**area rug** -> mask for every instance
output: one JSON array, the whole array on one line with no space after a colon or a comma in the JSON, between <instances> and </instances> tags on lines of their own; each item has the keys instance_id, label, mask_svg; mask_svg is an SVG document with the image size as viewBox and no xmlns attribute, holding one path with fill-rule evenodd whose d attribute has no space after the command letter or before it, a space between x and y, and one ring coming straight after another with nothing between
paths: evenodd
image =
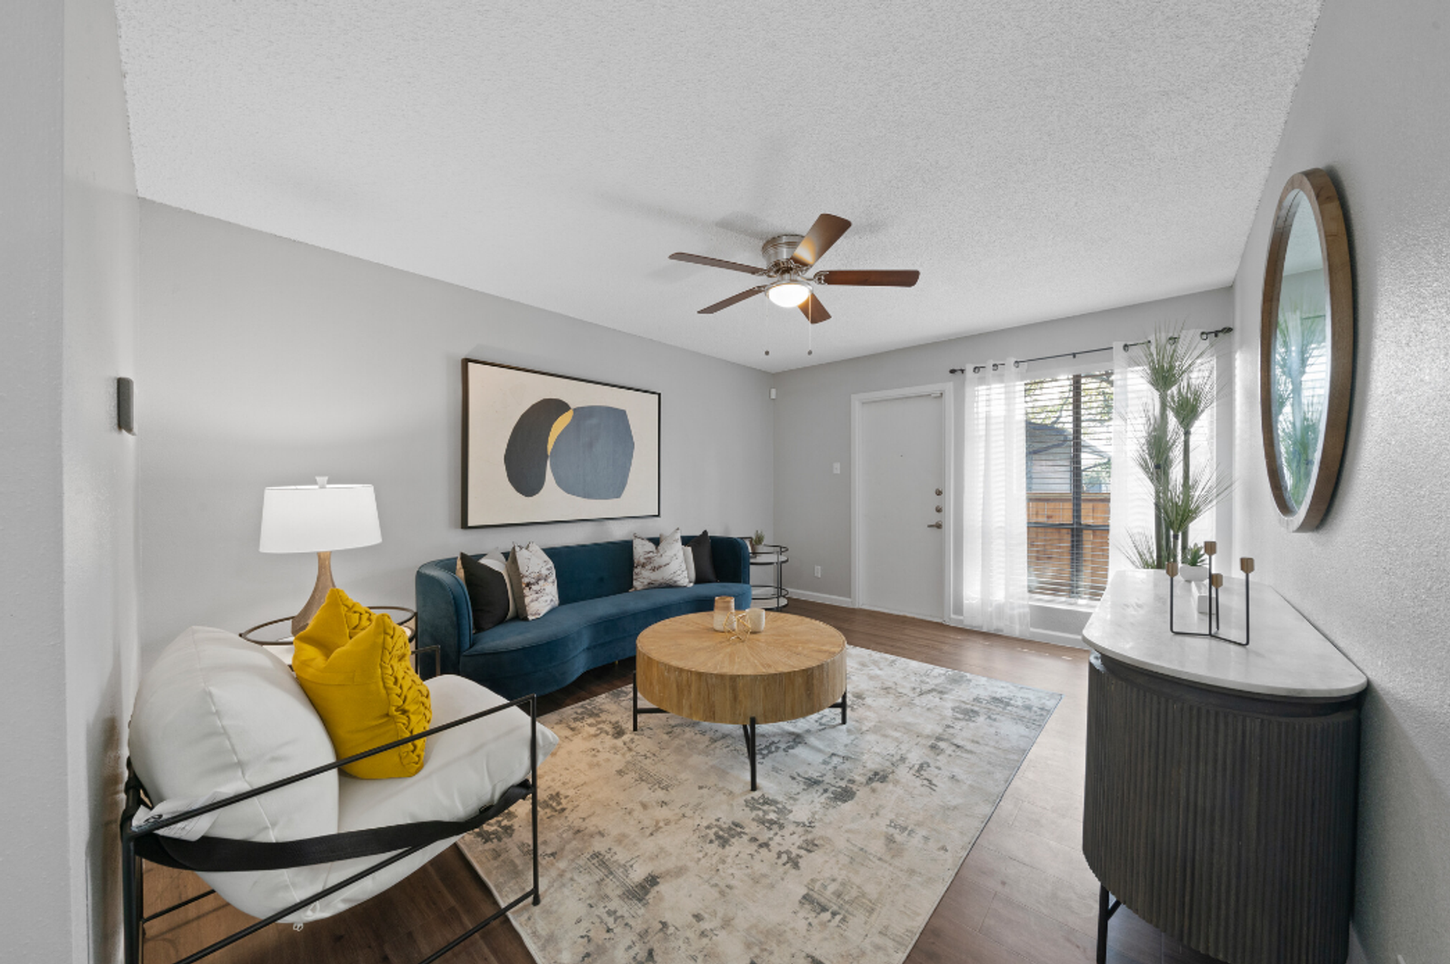
<instances>
[{"instance_id":1,"label":"area rug","mask_svg":"<svg viewBox=\"0 0 1450 964\"><path fill-rule=\"evenodd\" d=\"M903 960L1057 704L1059 695L853 647L848 652L849 723L842 727L838 709L758 729L759 791L751 793L742 727L700 723L667 714L641 716L639 733L631 732L631 689L627 686L544 717L562 742L540 770L540 852L542 904L517 908L510 918L540 964L651 962L658 964L846 964L898 964ZM495 895L513 896L530 888L529 808L520 805L459 843Z\"/></svg>"}]
</instances>

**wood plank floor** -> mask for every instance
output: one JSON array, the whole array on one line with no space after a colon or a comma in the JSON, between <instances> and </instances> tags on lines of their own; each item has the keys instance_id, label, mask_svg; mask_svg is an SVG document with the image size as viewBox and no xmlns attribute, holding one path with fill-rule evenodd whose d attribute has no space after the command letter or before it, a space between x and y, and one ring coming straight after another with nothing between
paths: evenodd
<instances>
[{"instance_id":1,"label":"wood plank floor","mask_svg":"<svg viewBox=\"0 0 1450 964\"><path fill-rule=\"evenodd\" d=\"M793 600L789 610L839 627L851 644L981 675L1062 693L1064 697L913 948L907 964L1091 964L1094 960L1098 885L1080 851L1086 715L1087 651L959 629L922 620ZM208 959L233 964L329 964L336 962L413 963L498 906L456 846L383 894L343 914L296 931L286 924L268 928ZM252 920L213 896L148 925L144 964L170 964ZM1108 960L1117 964L1216 964L1210 959L1182 947L1122 908L1111 922ZM445 958L446 964L532 964L532 958L507 920L495 924ZM541 712L549 712L627 684L633 667L630 660L591 672L564 689L541 698ZM145 888L149 913L206 889L195 875L148 865Z\"/></svg>"}]
</instances>

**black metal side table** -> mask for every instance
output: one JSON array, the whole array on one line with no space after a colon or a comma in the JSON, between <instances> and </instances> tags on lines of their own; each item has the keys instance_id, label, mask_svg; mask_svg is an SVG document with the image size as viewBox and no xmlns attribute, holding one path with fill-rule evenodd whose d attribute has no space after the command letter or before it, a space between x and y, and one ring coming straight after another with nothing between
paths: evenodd
<instances>
[{"instance_id":1,"label":"black metal side table","mask_svg":"<svg viewBox=\"0 0 1450 964\"><path fill-rule=\"evenodd\" d=\"M752 546L750 561L751 570L752 606L759 608L772 610L785 608L789 599L789 592L783 585L783 567L789 560L788 556L789 550L787 546L776 544L763 544L758 547ZM754 572L757 567L770 569L771 582L762 585L755 582Z\"/></svg>"}]
</instances>

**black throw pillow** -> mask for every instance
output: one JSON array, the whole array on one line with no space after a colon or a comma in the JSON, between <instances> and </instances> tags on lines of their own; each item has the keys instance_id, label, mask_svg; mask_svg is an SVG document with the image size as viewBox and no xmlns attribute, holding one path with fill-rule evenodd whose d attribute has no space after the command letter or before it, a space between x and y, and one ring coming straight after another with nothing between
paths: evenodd
<instances>
[{"instance_id":1,"label":"black throw pillow","mask_svg":"<svg viewBox=\"0 0 1450 964\"><path fill-rule=\"evenodd\" d=\"M460 553L459 562L462 568L465 586L473 613L474 632L483 632L504 622L509 617L510 597L508 582L504 573L471 557L466 553Z\"/></svg>"},{"instance_id":2,"label":"black throw pillow","mask_svg":"<svg viewBox=\"0 0 1450 964\"><path fill-rule=\"evenodd\" d=\"M686 549L693 553L695 568L695 584L719 582L713 563L712 553L708 531L702 531L698 536L694 538L686 545Z\"/></svg>"}]
</instances>

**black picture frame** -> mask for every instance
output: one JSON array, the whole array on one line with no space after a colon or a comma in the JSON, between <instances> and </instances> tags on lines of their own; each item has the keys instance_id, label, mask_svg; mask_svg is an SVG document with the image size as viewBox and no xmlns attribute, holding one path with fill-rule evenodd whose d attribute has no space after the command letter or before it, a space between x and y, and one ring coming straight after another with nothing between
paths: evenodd
<instances>
[{"instance_id":1,"label":"black picture frame","mask_svg":"<svg viewBox=\"0 0 1450 964\"><path fill-rule=\"evenodd\" d=\"M464 356L461 360L462 391L460 520L462 529L473 529L641 518L657 518L661 516L663 439L662 434L662 394L657 391L499 363ZM474 366L501 370L531 376L577 383L601 389L653 397L652 415L654 440L653 493L654 497L652 511L593 515L573 515L544 518L490 518L486 521L475 521L480 515L471 504L470 466L474 456L474 450L483 440L475 437L472 420L474 399L471 395L471 371ZM588 499L573 499L575 504L587 504Z\"/></svg>"}]
</instances>

